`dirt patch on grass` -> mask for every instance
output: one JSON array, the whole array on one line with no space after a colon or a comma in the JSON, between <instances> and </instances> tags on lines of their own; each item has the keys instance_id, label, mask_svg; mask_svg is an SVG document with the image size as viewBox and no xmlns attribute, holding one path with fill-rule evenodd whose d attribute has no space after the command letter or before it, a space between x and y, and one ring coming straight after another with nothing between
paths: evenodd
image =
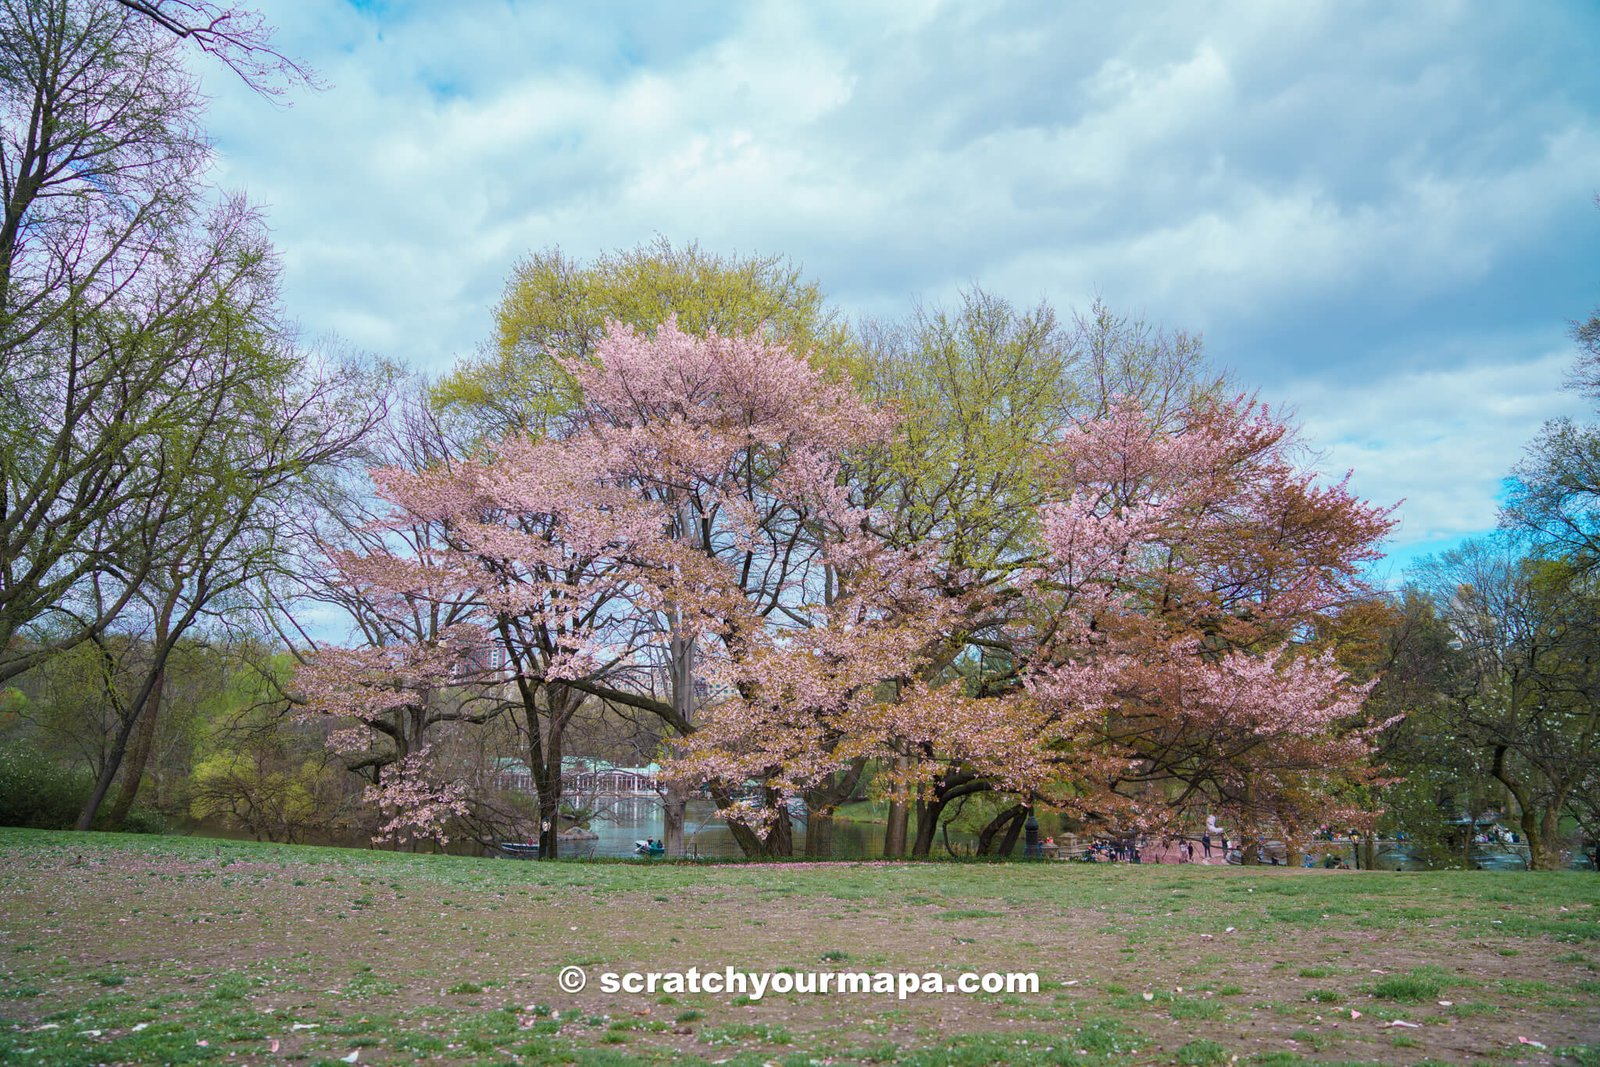
<instances>
[{"instance_id":1,"label":"dirt patch on grass","mask_svg":"<svg viewBox=\"0 0 1600 1067\"><path fill-rule=\"evenodd\" d=\"M1566 875L1242 871L1213 868L805 864L702 868L539 864L251 846L41 835L0 832L0 1015L11 1021L10 1046L115 1059L119 1042L170 1023L190 1060L359 1055L359 1063L581 1057L899 1060L925 1050L988 1063L1066 1056L1087 1062L1332 1059L1400 1063L1498 1058L1532 1063L1600 1042L1600 880ZM602 994L601 973L723 970L747 971L1034 972L1038 993L891 995ZM562 993L555 976L565 966L584 967L591 981L581 994Z\"/></svg>"}]
</instances>

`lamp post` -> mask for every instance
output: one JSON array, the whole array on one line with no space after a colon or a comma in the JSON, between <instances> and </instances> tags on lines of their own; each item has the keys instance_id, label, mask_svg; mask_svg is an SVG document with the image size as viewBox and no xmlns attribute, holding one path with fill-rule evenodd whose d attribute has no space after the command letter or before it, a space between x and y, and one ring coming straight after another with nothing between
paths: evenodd
<instances>
[{"instance_id":1,"label":"lamp post","mask_svg":"<svg viewBox=\"0 0 1600 1067\"><path fill-rule=\"evenodd\" d=\"M1040 859L1043 855L1039 837L1039 823L1034 813L1030 808L1024 827L1024 859Z\"/></svg>"}]
</instances>

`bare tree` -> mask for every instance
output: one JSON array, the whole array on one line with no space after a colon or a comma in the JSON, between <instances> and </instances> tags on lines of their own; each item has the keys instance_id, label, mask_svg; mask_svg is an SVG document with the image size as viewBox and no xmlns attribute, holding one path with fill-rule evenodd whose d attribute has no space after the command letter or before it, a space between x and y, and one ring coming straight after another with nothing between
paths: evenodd
<instances>
[{"instance_id":1,"label":"bare tree","mask_svg":"<svg viewBox=\"0 0 1600 1067\"><path fill-rule=\"evenodd\" d=\"M204 421L216 394L207 390L235 376L238 360L218 360L230 336L272 328L275 273L259 220L248 206L233 197L211 211L203 210L198 180L208 160L193 83L179 67L176 46L122 7L68 0L0 0L0 195L5 199L0 231L0 681L15 676L69 646L103 633L135 597L158 558L176 509L170 477L184 462L172 433Z\"/></svg>"},{"instance_id":2,"label":"bare tree","mask_svg":"<svg viewBox=\"0 0 1600 1067\"><path fill-rule=\"evenodd\" d=\"M1469 666L1451 688L1449 705L1441 713L1455 737L1483 753L1490 773L1515 804L1517 822L1530 848L1530 867L1549 870L1559 866L1558 828L1563 812L1600 768L1600 602L1593 576L1563 560L1541 558L1509 538L1470 542L1427 563L1421 570L1436 608L1451 629Z\"/></svg>"},{"instance_id":3,"label":"bare tree","mask_svg":"<svg viewBox=\"0 0 1600 1067\"><path fill-rule=\"evenodd\" d=\"M269 97L280 97L296 84L317 87L319 83L315 72L301 61L282 54L273 44L274 27L267 24L260 13L250 8L220 5L204 0L116 0L121 6L146 18L166 32L190 42L201 51L224 64L256 93Z\"/></svg>"}]
</instances>

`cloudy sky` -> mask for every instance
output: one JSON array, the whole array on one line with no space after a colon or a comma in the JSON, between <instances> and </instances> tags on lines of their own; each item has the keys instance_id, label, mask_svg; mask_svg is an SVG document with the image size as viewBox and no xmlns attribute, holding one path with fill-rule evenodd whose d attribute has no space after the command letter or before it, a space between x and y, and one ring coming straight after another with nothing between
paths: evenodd
<instances>
[{"instance_id":1,"label":"cloudy sky","mask_svg":"<svg viewBox=\"0 0 1600 1067\"><path fill-rule=\"evenodd\" d=\"M1298 414L1331 468L1353 468L1356 489L1380 502L1405 501L1391 559L1403 562L1492 525L1502 477L1545 418L1582 409L1559 385L1572 353L1566 326L1600 301L1600 4L1290 2L1086 4L1046 2L565 3L259 1L285 50L315 66L330 87L277 109L212 70L203 74L221 182L266 206L285 263L288 307L311 337L327 334L426 369L443 369L489 335L490 311L516 258L554 245L581 259L662 236L721 252L787 254L849 315L901 316L916 299L939 303L974 281L1016 300L1083 308L1098 294L1119 312L1204 334L1212 359Z\"/></svg>"}]
</instances>

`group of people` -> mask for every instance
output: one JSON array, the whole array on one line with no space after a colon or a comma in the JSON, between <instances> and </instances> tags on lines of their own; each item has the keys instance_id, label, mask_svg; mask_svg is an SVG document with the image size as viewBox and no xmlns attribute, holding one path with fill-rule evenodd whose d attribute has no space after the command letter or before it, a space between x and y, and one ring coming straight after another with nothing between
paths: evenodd
<instances>
[{"instance_id":1,"label":"group of people","mask_svg":"<svg viewBox=\"0 0 1600 1067\"><path fill-rule=\"evenodd\" d=\"M1239 851L1244 842L1231 840L1226 830L1217 824L1215 816L1208 816L1204 828L1197 837L1184 836L1163 841L1151 862L1172 862L1172 847L1175 843L1178 863L1213 862L1216 857L1231 863L1240 863ZM1097 839L1082 851L1072 848L1062 849L1053 838L1047 837L1041 842L1041 852L1047 857L1061 856L1083 862L1114 862L1145 863L1148 844L1136 835ZM1292 854L1275 842L1258 846L1258 861L1263 865L1279 866L1293 863ZM1325 854L1304 854L1303 866L1346 867L1346 859L1336 850L1330 850ZM1330 842L1339 842L1341 837L1325 827L1316 836ZM1360 836L1352 833L1352 840Z\"/></svg>"},{"instance_id":2,"label":"group of people","mask_svg":"<svg viewBox=\"0 0 1600 1067\"><path fill-rule=\"evenodd\" d=\"M1093 842L1083 852L1072 857L1085 862L1119 862L1144 863L1144 845L1140 838L1128 837L1115 839L1100 839ZM1179 863L1196 863L1196 841L1187 837L1178 839L1176 844ZM1202 834L1198 841L1200 856L1205 860L1211 860L1213 853L1213 841L1210 834ZM1057 850L1054 841L1047 838L1043 844L1047 854L1052 854ZM1225 854L1229 845L1224 837L1220 842Z\"/></svg>"},{"instance_id":3,"label":"group of people","mask_svg":"<svg viewBox=\"0 0 1600 1067\"><path fill-rule=\"evenodd\" d=\"M1142 854L1136 839L1128 838L1115 841L1109 840L1099 840L1093 843L1082 857L1084 862L1119 862L1142 863Z\"/></svg>"},{"instance_id":4,"label":"group of people","mask_svg":"<svg viewBox=\"0 0 1600 1067\"><path fill-rule=\"evenodd\" d=\"M1195 840L1185 837L1179 840L1179 851L1180 863L1195 863ZM1209 831L1202 834L1199 839L1202 859L1209 861L1212 857L1212 850L1213 840ZM1226 837L1219 835L1224 856L1230 846Z\"/></svg>"}]
</instances>

